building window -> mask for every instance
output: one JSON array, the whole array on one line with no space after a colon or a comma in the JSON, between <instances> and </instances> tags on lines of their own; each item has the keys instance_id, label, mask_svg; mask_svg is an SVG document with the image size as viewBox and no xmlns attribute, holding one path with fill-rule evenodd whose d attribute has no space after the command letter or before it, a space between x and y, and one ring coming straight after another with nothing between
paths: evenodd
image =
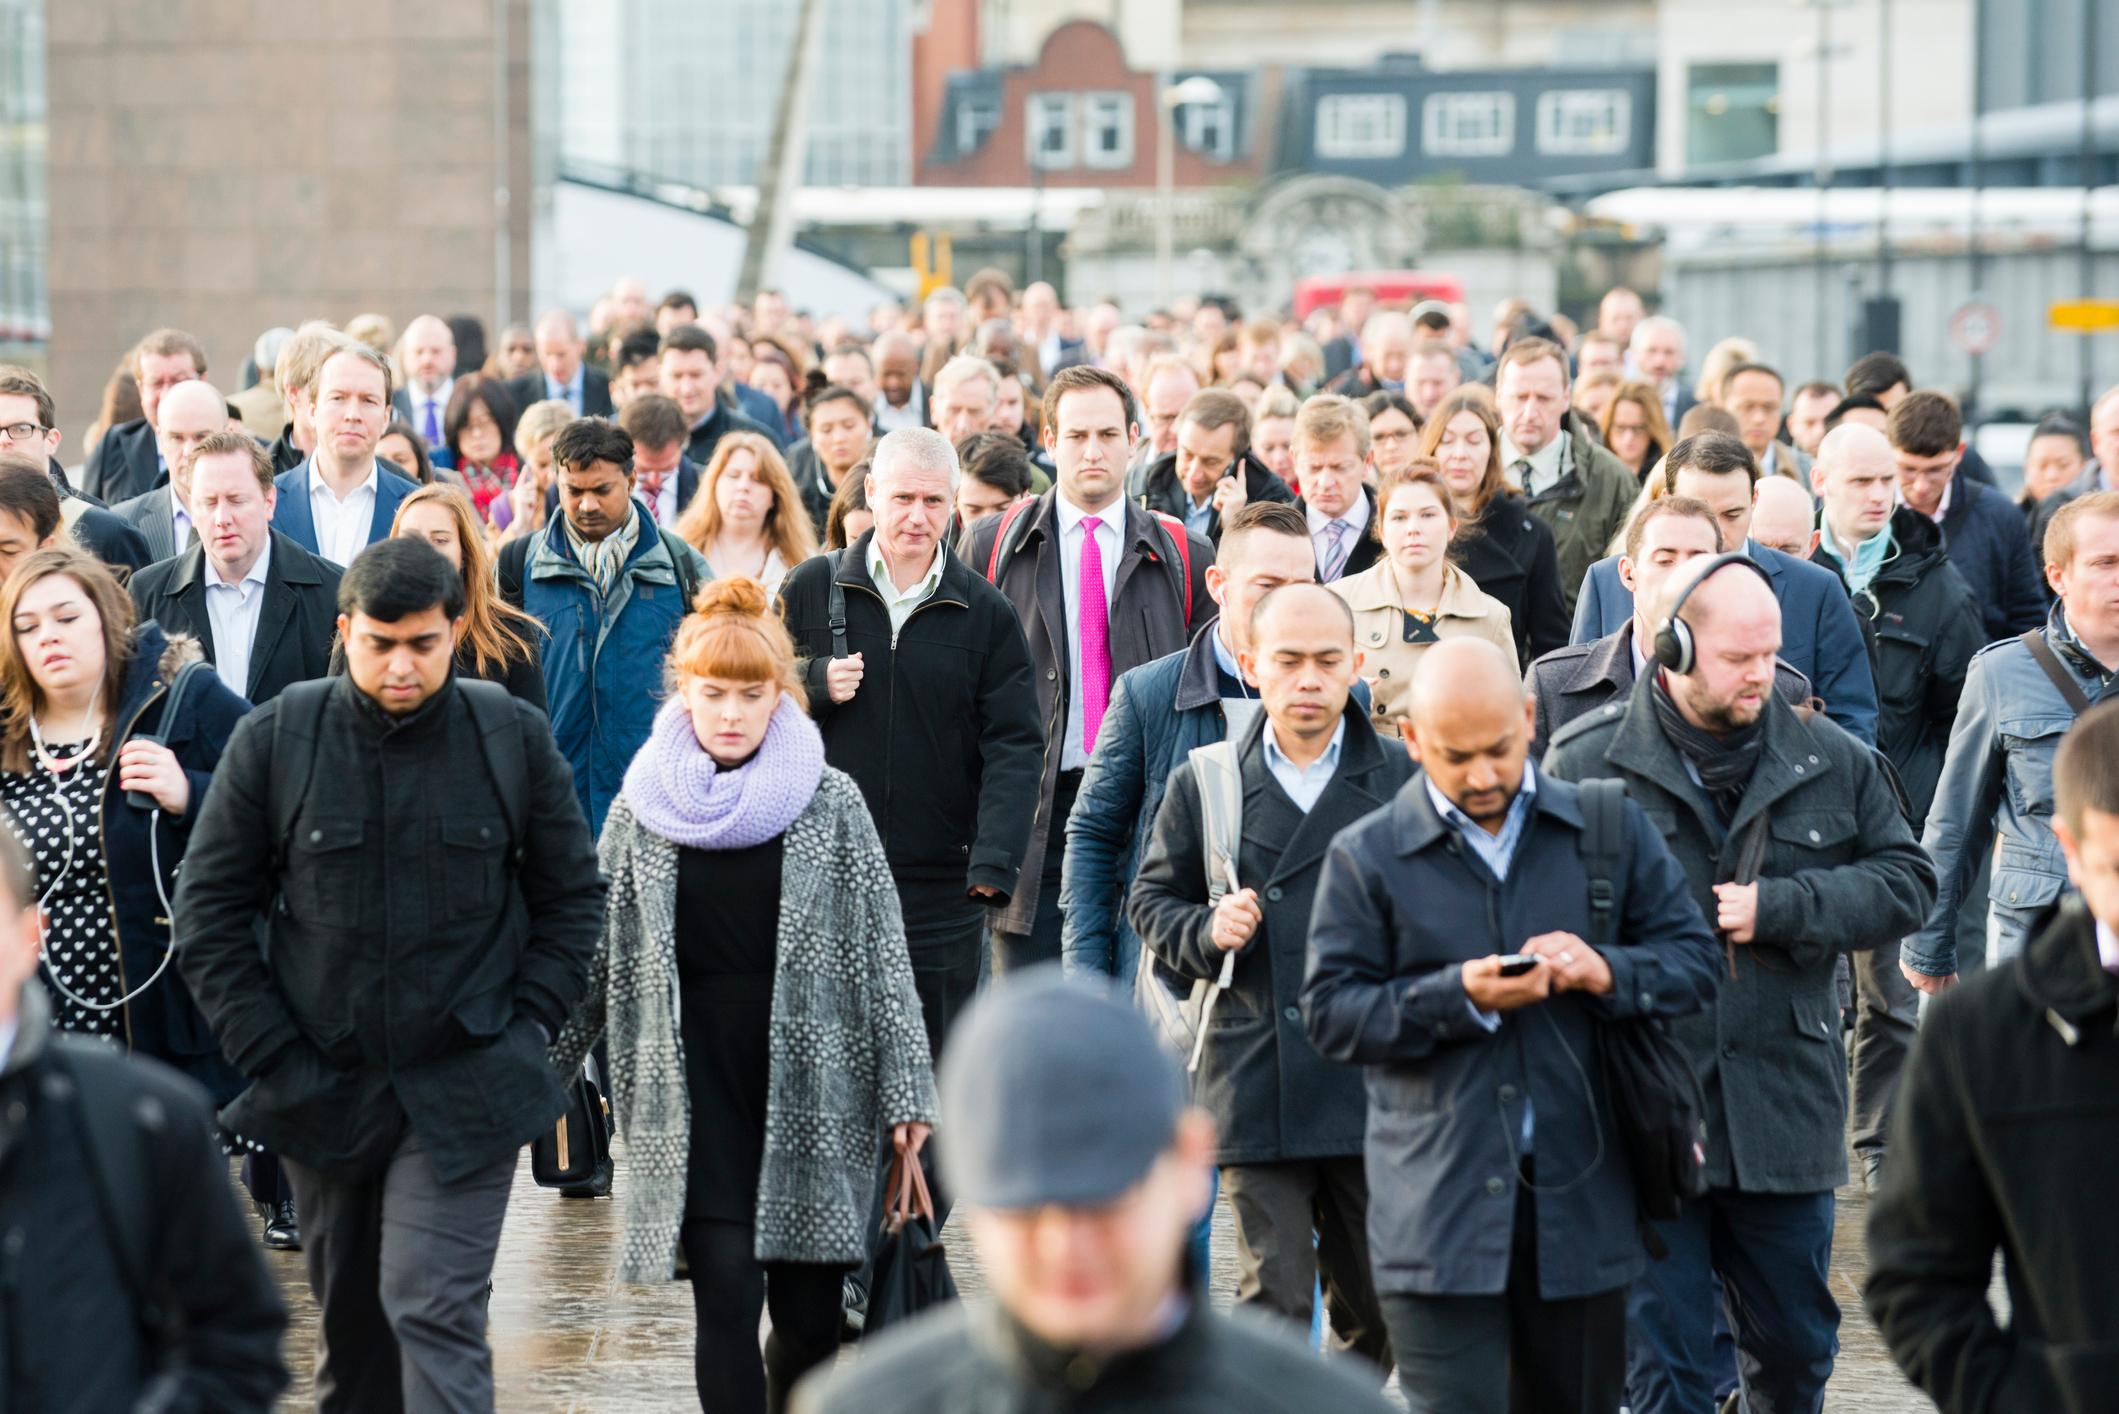
<instances>
[{"instance_id":1,"label":"building window","mask_svg":"<svg viewBox=\"0 0 2119 1414\"><path fill-rule=\"evenodd\" d=\"M1386 159L1400 157L1405 149L1406 106L1404 96L1393 94L1338 94L1321 97L1316 110L1315 148L1319 157L1345 159Z\"/></svg>"},{"instance_id":2,"label":"building window","mask_svg":"<svg viewBox=\"0 0 2119 1414\"><path fill-rule=\"evenodd\" d=\"M1455 156L1505 156L1514 149L1514 100L1507 92L1437 92L1426 97L1423 107L1423 150L1429 154Z\"/></svg>"},{"instance_id":3,"label":"building window","mask_svg":"<svg viewBox=\"0 0 2119 1414\"><path fill-rule=\"evenodd\" d=\"M1000 113L998 98L990 95L966 95L960 97L956 111L956 148L958 153L967 155L976 152L999 125Z\"/></svg>"},{"instance_id":4,"label":"building window","mask_svg":"<svg viewBox=\"0 0 2119 1414\"><path fill-rule=\"evenodd\" d=\"M1046 169L1072 168L1078 161L1076 106L1075 95L1064 93L1032 94L1027 101L1026 124L1029 160L1033 166Z\"/></svg>"},{"instance_id":5,"label":"building window","mask_svg":"<svg viewBox=\"0 0 2119 1414\"><path fill-rule=\"evenodd\" d=\"M1134 153L1134 96L1128 92L1085 93L1082 98L1082 149L1084 166L1097 169L1121 169L1131 166Z\"/></svg>"},{"instance_id":6,"label":"building window","mask_svg":"<svg viewBox=\"0 0 2119 1414\"><path fill-rule=\"evenodd\" d=\"M1544 93L1538 98L1536 140L1539 152L1552 155L1612 155L1624 152L1630 140L1631 95L1624 90L1561 90Z\"/></svg>"},{"instance_id":7,"label":"building window","mask_svg":"<svg viewBox=\"0 0 2119 1414\"><path fill-rule=\"evenodd\" d=\"M1235 101L1233 96L1226 94L1214 103L1189 103L1177 108L1178 135L1186 147L1214 161L1225 162L1234 159L1236 146Z\"/></svg>"},{"instance_id":8,"label":"building window","mask_svg":"<svg viewBox=\"0 0 2119 1414\"><path fill-rule=\"evenodd\" d=\"M1740 161L1772 156L1778 151L1778 66L1770 64L1697 64L1689 70L1686 139L1686 162L1695 165Z\"/></svg>"}]
</instances>

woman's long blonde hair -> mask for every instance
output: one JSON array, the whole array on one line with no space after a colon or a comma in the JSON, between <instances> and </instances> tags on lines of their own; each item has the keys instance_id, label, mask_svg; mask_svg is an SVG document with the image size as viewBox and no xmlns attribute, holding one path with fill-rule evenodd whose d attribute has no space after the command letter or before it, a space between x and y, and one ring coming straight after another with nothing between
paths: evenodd
<instances>
[{"instance_id":1,"label":"woman's long blonde hair","mask_svg":"<svg viewBox=\"0 0 2119 1414\"><path fill-rule=\"evenodd\" d=\"M535 618L512 605L498 593L493 554L470 497L454 484L439 483L418 488L400 503L391 526L391 537L399 536L406 512L423 505L439 505L450 515L458 538L466 590L464 643L469 647L476 670L481 676L512 661L529 661L533 654L529 639L540 626Z\"/></svg>"},{"instance_id":2,"label":"woman's long blonde hair","mask_svg":"<svg viewBox=\"0 0 2119 1414\"><path fill-rule=\"evenodd\" d=\"M136 617L132 600L103 561L78 548L58 546L35 551L21 559L0 587L0 670L0 769L18 774L28 768L32 722L44 699L18 643L12 622L19 600L30 587L56 574L71 577L81 588L100 618L105 655L100 704L105 723L116 712L134 645ZM96 760L108 762L116 746L106 731L98 745Z\"/></svg>"},{"instance_id":3,"label":"woman's long blonde hair","mask_svg":"<svg viewBox=\"0 0 2119 1414\"><path fill-rule=\"evenodd\" d=\"M705 556L722 528L722 516L715 493L716 484L737 451L750 451L774 499L766 515L763 533L789 569L819 552L805 504L784 459L768 438L756 433L734 432L722 436L693 496L672 527L673 532Z\"/></svg>"}]
</instances>

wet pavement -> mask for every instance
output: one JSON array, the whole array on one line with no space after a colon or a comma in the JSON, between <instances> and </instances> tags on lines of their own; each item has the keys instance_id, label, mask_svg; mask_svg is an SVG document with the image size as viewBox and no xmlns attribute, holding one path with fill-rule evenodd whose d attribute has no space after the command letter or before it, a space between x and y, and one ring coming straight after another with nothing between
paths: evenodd
<instances>
[{"instance_id":1,"label":"wet pavement","mask_svg":"<svg viewBox=\"0 0 2119 1414\"><path fill-rule=\"evenodd\" d=\"M617 1200L565 1201L531 1183L526 1158L518 1174L495 1276L490 1328L495 1357L499 1410L572 1412L673 1411L697 1407L692 1371L692 1317L689 1288L676 1282L660 1288L619 1286L614 1278L621 1209ZM1897 1414L1934 1408L1899 1377L1859 1304L1865 1200L1853 1189L1841 1191L1831 1279L1843 1311L1840 1357L1824 1408L1849 1414ZM299 1254L267 1253L292 1312L286 1354L295 1378L283 1408L309 1408L316 1319ZM1213 1292L1218 1305L1233 1300L1235 1277L1232 1222L1225 1200L1217 1207L1213 1246ZM975 1259L953 1226L944 1235L965 1300L987 1300ZM621 1194L625 1179L622 1143L616 1184Z\"/></svg>"}]
</instances>

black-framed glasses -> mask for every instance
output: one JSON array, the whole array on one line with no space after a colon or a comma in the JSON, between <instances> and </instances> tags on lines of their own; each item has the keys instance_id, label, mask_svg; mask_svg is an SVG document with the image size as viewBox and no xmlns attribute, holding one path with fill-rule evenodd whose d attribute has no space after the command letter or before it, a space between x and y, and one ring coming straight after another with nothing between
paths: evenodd
<instances>
[{"instance_id":1,"label":"black-framed glasses","mask_svg":"<svg viewBox=\"0 0 2119 1414\"><path fill-rule=\"evenodd\" d=\"M32 422L21 422L8 425L0 425L0 439L12 442L25 442L50 431L40 424Z\"/></svg>"}]
</instances>

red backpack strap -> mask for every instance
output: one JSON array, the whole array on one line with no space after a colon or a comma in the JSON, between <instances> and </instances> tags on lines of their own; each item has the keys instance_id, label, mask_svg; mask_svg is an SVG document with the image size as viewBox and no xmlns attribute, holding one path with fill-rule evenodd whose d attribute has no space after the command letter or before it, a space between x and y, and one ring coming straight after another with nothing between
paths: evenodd
<instances>
[{"instance_id":1,"label":"red backpack strap","mask_svg":"<svg viewBox=\"0 0 2119 1414\"><path fill-rule=\"evenodd\" d=\"M1152 515L1175 545L1180 572L1185 623L1189 629L1193 605L1193 591L1190 577L1191 561L1188 533L1184 523L1176 517L1159 511L1150 511Z\"/></svg>"},{"instance_id":2,"label":"red backpack strap","mask_svg":"<svg viewBox=\"0 0 2119 1414\"><path fill-rule=\"evenodd\" d=\"M1002 513L991 548L985 574L990 583L998 584L998 576L1003 547L1006 543L1012 527L1023 511L1035 503L1035 498L1026 498L1017 501L1007 507Z\"/></svg>"}]
</instances>

